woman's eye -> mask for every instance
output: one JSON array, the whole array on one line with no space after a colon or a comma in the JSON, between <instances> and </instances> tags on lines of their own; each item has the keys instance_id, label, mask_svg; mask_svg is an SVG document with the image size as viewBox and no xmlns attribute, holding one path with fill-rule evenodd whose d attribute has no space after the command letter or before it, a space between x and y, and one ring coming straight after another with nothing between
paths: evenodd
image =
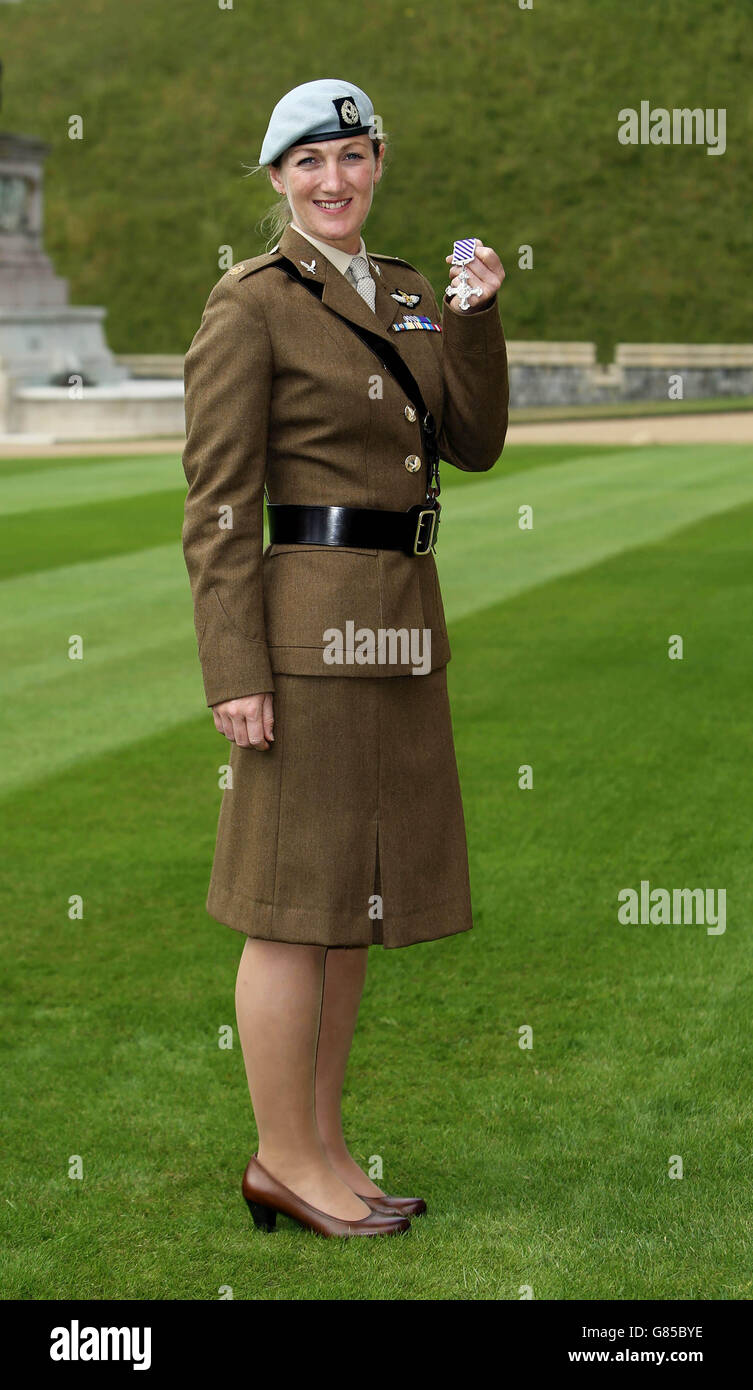
<instances>
[{"instance_id":1,"label":"woman's eye","mask_svg":"<svg viewBox=\"0 0 753 1390\"><path fill-rule=\"evenodd\" d=\"M344 160L356 160L360 161L364 159L364 157L360 152L354 151L345 153ZM296 161L296 166L301 167L307 164L315 162L315 158L312 156L304 156Z\"/></svg>"}]
</instances>

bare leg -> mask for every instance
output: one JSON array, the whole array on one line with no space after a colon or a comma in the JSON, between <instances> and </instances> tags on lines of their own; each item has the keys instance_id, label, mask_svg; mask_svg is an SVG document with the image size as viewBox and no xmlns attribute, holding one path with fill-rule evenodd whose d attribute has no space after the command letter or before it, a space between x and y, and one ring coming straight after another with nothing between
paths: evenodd
<instances>
[{"instance_id":1,"label":"bare leg","mask_svg":"<svg viewBox=\"0 0 753 1390\"><path fill-rule=\"evenodd\" d=\"M326 948L247 938L241 957L236 986L236 1009L239 1034L259 1138L258 1160L272 1175L317 1209L346 1220L360 1220L371 1212L332 1168L318 1132L315 1111L315 1062L324 978Z\"/></svg>"},{"instance_id":2,"label":"bare leg","mask_svg":"<svg viewBox=\"0 0 753 1390\"><path fill-rule=\"evenodd\" d=\"M368 947L341 949L328 949L326 958L324 988L316 1066L316 1117L318 1130L330 1164L339 1176L352 1190L365 1196L379 1194L381 1190L364 1172L349 1153L342 1130L341 1103L343 1085L368 963Z\"/></svg>"}]
</instances>

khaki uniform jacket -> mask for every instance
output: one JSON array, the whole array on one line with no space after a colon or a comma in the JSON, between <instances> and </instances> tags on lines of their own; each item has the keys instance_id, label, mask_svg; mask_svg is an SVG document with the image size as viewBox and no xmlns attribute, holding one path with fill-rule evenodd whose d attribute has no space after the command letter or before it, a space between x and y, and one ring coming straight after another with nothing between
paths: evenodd
<instances>
[{"instance_id":1,"label":"khaki uniform jacket","mask_svg":"<svg viewBox=\"0 0 753 1390\"><path fill-rule=\"evenodd\" d=\"M368 254L377 291L374 314L345 277L304 238L288 226L277 249L233 267L215 284L184 362L186 437L183 465L188 483L182 539L194 604L194 617L207 704L274 690L274 673L351 676L406 675L406 665L326 665L323 656L328 629L413 629L431 632L431 670L447 663L450 653L434 557L410 557L400 551L295 545L263 546L263 504L265 485L270 502L404 510L424 501L427 479L419 421L403 390L347 325L358 324L390 342L408 364L435 419L441 458L463 470L488 471L503 448L508 420L507 354L496 298L482 310L466 316L444 304L440 331L393 331L407 313L439 320L437 301L428 280L405 260ZM304 277L324 283L321 302L275 266L284 254ZM421 296L414 308L394 299L395 291Z\"/></svg>"}]
</instances>

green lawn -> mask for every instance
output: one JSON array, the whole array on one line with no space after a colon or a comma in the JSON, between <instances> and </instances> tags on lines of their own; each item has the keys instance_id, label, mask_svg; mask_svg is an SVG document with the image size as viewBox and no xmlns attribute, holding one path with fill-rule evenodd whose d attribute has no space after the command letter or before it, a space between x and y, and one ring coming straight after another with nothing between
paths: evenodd
<instances>
[{"instance_id":1,"label":"green lawn","mask_svg":"<svg viewBox=\"0 0 753 1390\"><path fill-rule=\"evenodd\" d=\"M349 1078L346 1121L357 1157L383 1156L387 1190L422 1192L431 1210L403 1240L339 1243L310 1238L283 1220L272 1238L254 1231L238 1185L255 1138L240 1049L219 1050L218 1028L234 1022L233 989L241 938L204 911L219 802L217 768L227 752L204 705L179 531L185 485L178 457L4 461L0 469L5 568L1 579L4 1006L3 1297L213 1299L229 1284L236 1299L517 1299L524 1284L540 1299L747 1299L753 1296L751 1130L751 700L753 473L744 447L507 449L497 469L479 479L447 473L440 560L453 652L449 673L470 846L476 928L461 937L388 953L374 949ZM653 886L727 889L727 932L710 937L703 926L619 926L616 894L644 879ZM72 664L65 654L71 633L84 635L86 660ZM534 507L534 530L518 530L519 506ZM68 899L84 896L84 920L68 920ZM671 635L683 636L684 660L667 659ZM533 790L518 789L518 768L533 766ZM82 1156L83 1181L67 1177L70 1155ZM518 1048L518 1029L533 1027L533 1050ZM682 1156L684 1178L668 1178L671 1156Z\"/></svg>"}]
</instances>

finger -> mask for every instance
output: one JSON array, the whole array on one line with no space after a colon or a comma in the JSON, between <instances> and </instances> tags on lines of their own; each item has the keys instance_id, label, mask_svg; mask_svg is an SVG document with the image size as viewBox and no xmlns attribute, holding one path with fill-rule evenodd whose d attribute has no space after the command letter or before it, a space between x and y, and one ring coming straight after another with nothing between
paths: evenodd
<instances>
[{"instance_id":1,"label":"finger","mask_svg":"<svg viewBox=\"0 0 753 1390\"><path fill-rule=\"evenodd\" d=\"M266 751L269 746L266 740L261 714L254 717L248 716L244 719L245 731L247 741L243 746L251 746L260 751Z\"/></svg>"},{"instance_id":2,"label":"finger","mask_svg":"<svg viewBox=\"0 0 753 1390\"><path fill-rule=\"evenodd\" d=\"M233 741L233 732L231 720L225 712L220 710L219 714L221 730L225 737L232 741Z\"/></svg>"},{"instance_id":3,"label":"finger","mask_svg":"<svg viewBox=\"0 0 753 1390\"><path fill-rule=\"evenodd\" d=\"M231 715L233 734L234 741L241 747L249 747L249 737L246 717L242 714Z\"/></svg>"},{"instance_id":4,"label":"finger","mask_svg":"<svg viewBox=\"0 0 753 1390\"><path fill-rule=\"evenodd\" d=\"M485 284L496 283L499 277L495 272L494 267L489 265L487 260L477 254L469 264L469 271Z\"/></svg>"},{"instance_id":5,"label":"finger","mask_svg":"<svg viewBox=\"0 0 753 1390\"><path fill-rule=\"evenodd\" d=\"M498 292L504 279L504 271L500 266L501 274L497 274L491 269L486 268L482 263L474 263L476 268L469 271L469 280L472 286L481 286L483 294L477 302L484 302Z\"/></svg>"},{"instance_id":6,"label":"finger","mask_svg":"<svg viewBox=\"0 0 753 1390\"><path fill-rule=\"evenodd\" d=\"M481 276L470 270L467 282L471 289L475 289L480 288L484 295L493 293L496 288L496 282L482 279ZM454 279L450 282L454 288L458 288L461 283L459 276Z\"/></svg>"},{"instance_id":7,"label":"finger","mask_svg":"<svg viewBox=\"0 0 753 1390\"><path fill-rule=\"evenodd\" d=\"M476 287L480 284L483 289L487 289L493 292L498 287L497 282L498 278L481 263L477 263L474 257L474 261L468 262L463 268L453 263L450 273L451 277L450 282L453 287L457 287L461 270L465 269L468 273L469 281L473 287L475 281Z\"/></svg>"},{"instance_id":8,"label":"finger","mask_svg":"<svg viewBox=\"0 0 753 1390\"><path fill-rule=\"evenodd\" d=\"M484 246L480 243L478 243L475 251L474 260L480 263L496 276L504 275L502 264L498 255L492 248Z\"/></svg>"},{"instance_id":9,"label":"finger","mask_svg":"<svg viewBox=\"0 0 753 1390\"><path fill-rule=\"evenodd\" d=\"M211 710L215 726L218 731L222 733L223 731L222 721L221 717L217 711L213 708Z\"/></svg>"},{"instance_id":10,"label":"finger","mask_svg":"<svg viewBox=\"0 0 753 1390\"><path fill-rule=\"evenodd\" d=\"M266 694L263 705L262 716L263 731L265 736L268 741L274 741L274 719L273 700L271 694Z\"/></svg>"},{"instance_id":11,"label":"finger","mask_svg":"<svg viewBox=\"0 0 753 1390\"><path fill-rule=\"evenodd\" d=\"M454 264L453 265L450 270L450 275L452 279L459 279L463 272L467 272L470 277L477 273L472 267L475 263L469 262L461 266Z\"/></svg>"}]
</instances>

